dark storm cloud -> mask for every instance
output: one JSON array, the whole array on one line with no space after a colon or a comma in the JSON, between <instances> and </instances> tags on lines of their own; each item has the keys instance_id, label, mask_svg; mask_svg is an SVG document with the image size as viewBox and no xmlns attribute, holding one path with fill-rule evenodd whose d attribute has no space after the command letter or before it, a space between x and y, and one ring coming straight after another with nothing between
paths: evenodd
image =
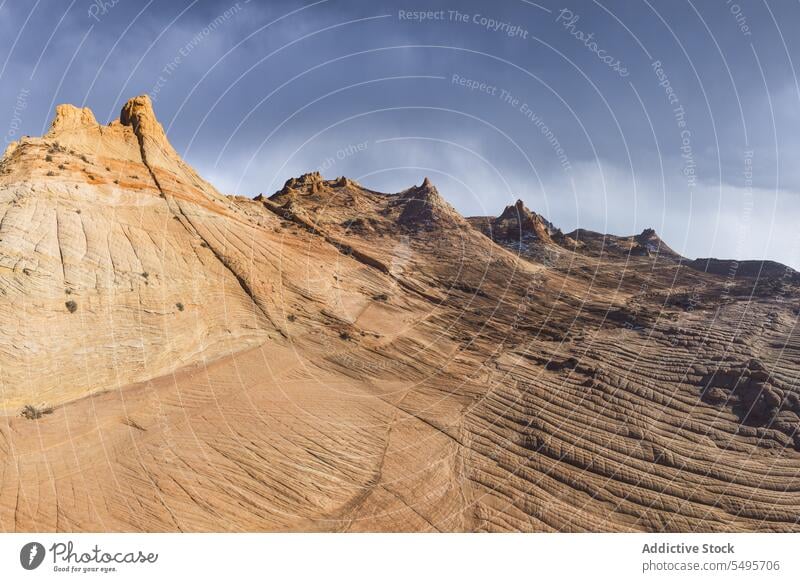
<instances>
[{"instance_id":1,"label":"dark storm cloud","mask_svg":"<svg viewBox=\"0 0 800 582\"><path fill-rule=\"evenodd\" d=\"M796 164L800 93L795 75L799 43L790 24L800 20L798 3L710 1L574 2L364 1L274 2L88 0L23 2L8 0L0 6L0 107L6 139L46 130L55 103L68 102L90 106L101 121L112 120L127 97L149 92L177 150L223 190L251 195L274 190L292 175L320 168L328 176L347 174L376 189L399 190L429 175L464 214L496 213L518 196L568 230L576 226L626 234L654 225L672 246L686 254L770 258L800 266L800 245L794 224L800 210L800 170Z\"/></svg>"}]
</instances>

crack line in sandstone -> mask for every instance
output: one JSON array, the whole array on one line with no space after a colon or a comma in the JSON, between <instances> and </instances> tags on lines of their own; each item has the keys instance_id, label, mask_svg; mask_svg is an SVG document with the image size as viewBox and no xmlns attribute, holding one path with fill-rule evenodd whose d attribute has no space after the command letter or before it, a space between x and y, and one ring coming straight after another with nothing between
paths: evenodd
<instances>
[{"instance_id":1,"label":"crack line in sandstone","mask_svg":"<svg viewBox=\"0 0 800 582\"><path fill-rule=\"evenodd\" d=\"M60 225L58 212L58 208L56 207L55 215L56 229L56 240L60 258L62 271L63 284L66 286L66 268L65 268L63 252L61 245L60 229Z\"/></svg>"},{"instance_id":2,"label":"crack line in sandstone","mask_svg":"<svg viewBox=\"0 0 800 582\"><path fill-rule=\"evenodd\" d=\"M272 319L258 300L247 282L234 270L226 259L214 249L212 245L203 237L172 196L175 208L171 205L167 193L162 187L153 169L147 160L144 144L144 138L140 133L137 122L132 120L132 126L138 142L140 155L143 164L148 171L157 189L166 202L168 208L172 214L178 218L181 224L189 234L199 238L223 266L236 280L243 291L266 320L282 337L287 338L285 333Z\"/></svg>"}]
</instances>

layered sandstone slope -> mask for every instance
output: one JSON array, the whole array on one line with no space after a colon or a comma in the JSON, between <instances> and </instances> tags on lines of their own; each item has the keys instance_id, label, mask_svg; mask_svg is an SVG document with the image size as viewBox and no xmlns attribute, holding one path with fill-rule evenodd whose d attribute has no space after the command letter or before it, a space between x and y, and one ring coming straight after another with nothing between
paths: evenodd
<instances>
[{"instance_id":1,"label":"layered sandstone slope","mask_svg":"<svg viewBox=\"0 0 800 582\"><path fill-rule=\"evenodd\" d=\"M0 331L0 381L4 387L2 407L12 410L26 404L57 404L94 391L111 389L171 371L183 364L209 360L283 336L283 303L276 290L285 275L304 286L307 259L283 262L275 226L280 221L270 213L251 216L199 177L172 149L146 96L133 99L123 107L120 119L105 127L97 124L90 110L60 105L50 130L43 138L25 138L7 148L0 172L0 315L5 323Z\"/></svg>"},{"instance_id":2,"label":"layered sandstone slope","mask_svg":"<svg viewBox=\"0 0 800 582\"><path fill-rule=\"evenodd\" d=\"M3 404L6 408L43 402L56 404L96 390L117 388L202 358L215 358L243 345L258 345L269 330L234 275L218 260L210 243L189 227L171 193L153 180L155 175L169 174L164 184L181 184L191 213L226 212L222 201L213 209L207 189L169 147L146 99L136 98L125 107L154 122L133 126L129 116L108 126L98 125L89 110L60 105L50 131L42 138L26 138L10 146L3 159L0 180L0 286L0 316L4 323L0 332L0 380L3 386ZM149 149L157 151L158 166L150 166L142 155Z\"/></svg>"},{"instance_id":3,"label":"layered sandstone slope","mask_svg":"<svg viewBox=\"0 0 800 582\"><path fill-rule=\"evenodd\" d=\"M313 211L319 230L348 230L348 245L377 253L399 237L413 235L415 275L427 291L447 283L447 299L431 298L436 307L427 321L464 342L458 360L469 378L480 377L482 388L459 417L455 439L463 453L470 522L480 529L605 530L796 530L799 495L793 480L800 474L800 420L796 273L784 266L782 277L757 278L748 269L719 278L687 265L649 229L634 237L607 237L617 246L611 253L572 246L551 227L535 234L548 223L522 208L508 209L491 223L512 228L494 228L495 240L510 253L486 248L446 220L430 221L410 231L390 211L402 203L403 196L358 192L342 181L318 182L311 188L275 195L273 202L290 198L295 214ZM511 252L529 260L527 267L508 259ZM424 386L441 385L434 379L425 379ZM450 393L470 395L463 387ZM485 269L465 269L465 262ZM403 403L413 403L414 391Z\"/></svg>"},{"instance_id":4,"label":"layered sandstone slope","mask_svg":"<svg viewBox=\"0 0 800 582\"><path fill-rule=\"evenodd\" d=\"M253 199L222 196L186 165L169 145L146 97L126 103L119 122L99 127L89 111L62 106L48 135L14 144L4 158L0 178L0 315L9 323L0 330L0 377L6 415L0 422L0 528L6 531L256 531L271 530L492 531L800 531L800 347L797 274L786 268L702 268L675 255L651 230L630 238L562 232L519 202L495 218L463 219L428 180L395 195L372 191L345 177L330 181L315 173L290 180L278 193ZM56 406L43 416L42 401Z\"/></svg>"}]
</instances>

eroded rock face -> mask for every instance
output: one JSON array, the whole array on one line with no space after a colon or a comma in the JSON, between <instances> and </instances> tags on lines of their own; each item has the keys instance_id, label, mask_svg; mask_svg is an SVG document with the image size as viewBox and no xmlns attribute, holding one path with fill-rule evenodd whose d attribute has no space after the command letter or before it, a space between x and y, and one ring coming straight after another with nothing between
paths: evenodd
<instances>
[{"instance_id":1,"label":"eroded rock face","mask_svg":"<svg viewBox=\"0 0 800 582\"><path fill-rule=\"evenodd\" d=\"M702 369L703 399L710 403L726 407L733 411L744 425L778 430L780 435L771 434L784 445L790 443L800 451L800 397L780 380L774 377L763 363L754 358L744 363L731 366L721 366L714 370Z\"/></svg>"},{"instance_id":2,"label":"eroded rock face","mask_svg":"<svg viewBox=\"0 0 800 582\"><path fill-rule=\"evenodd\" d=\"M72 105L67 104L57 105L55 116L47 136L52 137L63 131L71 131L97 128L99 125L96 120L92 111L88 108L78 108Z\"/></svg>"},{"instance_id":3,"label":"eroded rock face","mask_svg":"<svg viewBox=\"0 0 800 582\"><path fill-rule=\"evenodd\" d=\"M159 166L171 170L181 166L182 162L167 139L162 126L156 117L152 107L152 102L148 96L144 95L129 100L121 110L119 122L122 126L127 126L131 128L139 141L144 161L151 166Z\"/></svg>"},{"instance_id":4,"label":"eroded rock face","mask_svg":"<svg viewBox=\"0 0 800 582\"><path fill-rule=\"evenodd\" d=\"M86 394L144 380L200 358L214 358L249 345L257 345L277 329L262 312L269 299L254 298L247 272L236 270L247 262L226 240L230 232L217 232L217 222L244 220L230 202L197 177L168 144L148 98L138 97L124 105L121 123L99 126L90 110L60 105L49 132L42 138L25 138L4 158L0 184L0 199L3 215L0 231L0 271L3 275L0 308L5 324L0 332L0 379L5 387L2 405L8 411L29 403L58 404ZM247 221L236 232L247 234Z\"/></svg>"},{"instance_id":5,"label":"eroded rock face","mask_svg":"<svg viewBox=\"0 0 800 582\"><path fill-rule=\"evenodd\" d=\"M779 294L748 270L732 278L682 264L651 230L627 238L577 231L567 236L519 201L496 217L464 220L428 181L396 194L377 193L345 178L328 180L316 172L288 180L279 193L254 199L222 196L181 159L169 144L147 98L128 101L118 121L102 127L84 110L60 106L50 133L15 143L0 164L0 396L6 415L0 426L0 451L0 526L24 531L311 531L798 531L800 337L797 328L798 287L792 276L766 280Z\"/></svg>"}]
</instances>

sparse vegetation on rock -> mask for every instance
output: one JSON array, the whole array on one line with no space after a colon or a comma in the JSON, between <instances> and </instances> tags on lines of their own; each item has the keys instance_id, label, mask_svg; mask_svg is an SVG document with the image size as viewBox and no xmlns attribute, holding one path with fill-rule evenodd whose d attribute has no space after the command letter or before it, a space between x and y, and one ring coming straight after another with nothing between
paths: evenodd
<instances>
[{"instance_id":1,"label":"sparse vegetation on rock","mask_svg":"<svg viewBox=\"0 0 800 582\"><path fill-rule=\"evenodd\" d=\"M34 420L42 418L45 415L52 414L54 410L53 408L45 405L37 406L30 404L26 404L22 409L20 413L21 416L29 420Z\"/></svg>"}]
</instances>

